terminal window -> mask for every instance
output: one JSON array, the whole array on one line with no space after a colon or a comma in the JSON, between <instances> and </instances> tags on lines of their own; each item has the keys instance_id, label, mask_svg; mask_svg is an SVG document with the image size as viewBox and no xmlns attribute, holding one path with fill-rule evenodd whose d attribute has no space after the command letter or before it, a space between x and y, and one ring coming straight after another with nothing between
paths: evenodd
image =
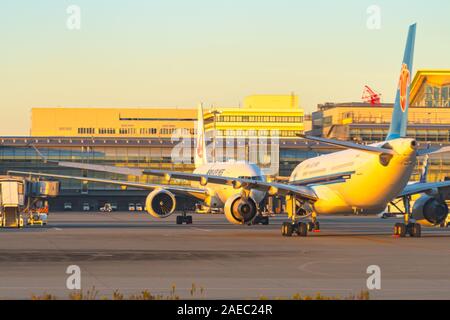
<instances>
[{"instance_id":1,"label":"terminal window","mask_svg":"<svg viewBox=\"0 0 450 320\"><path fill-rule=\"evenodd\" d=\"M78 128L78 134L95 134L95 128Z\"/></svg>"},{"instance_id":2,"label":"terminal window","mask_svg":"<svg viewBox=\"0 0 450 320\"><path fill-rule=\"evenodd\" d=\"M119 130L119 134L130 135L134 134L136 133L136 129L134 128L120 128Z\"/></svg>"},{"instance_id":3,"label":"terminal window","mask_svg":"<svg viewBox=\"0 0 450 320\"><path fill-rule=\"evenodd\" d=\"M157 133L157 129L155 128L140 128L140 134L143 135L153 135Z\"/></svg>"},{"instance_id":4,"label":"terminal window","mask_svg":"<svg viewBox=\"0 0 450 320\"><path fill-rule=\"evenodd\" d=\"M428 85L425 89L424 102L425 106L430 107L450 107L450 86L436 87Z\"/></svg>"},{"instance_id":5,"label":"terminal window","mask_svg":"<svg viewBox=\"0 0 450 320\"><path fill-rule=\"evenodd\" d=\"M299 123L303 122L303 116L219 116L218 118L218 122L274 122L295 123Z\"/></svg>"},{"instance_id":6,"label":"terminal window","mask_svg":"<svg viewBox=\"0 0 450 320\"><path fill-rule=\"evenodd\" d=\"M160 130L160 134L168 135L173 134L176 129L177 128L161 128Z\"/></svg>"},{"instance_id":7,"label":"terminal window","mask_svg":"<svg viewBox=\"0 0 450 320\"><path fill-rule=\"evenodd\" d=\"M117 131L113 128L99 128L98 131L99 134L115 134L116 132Z\"/></svg>"}]
</instances>

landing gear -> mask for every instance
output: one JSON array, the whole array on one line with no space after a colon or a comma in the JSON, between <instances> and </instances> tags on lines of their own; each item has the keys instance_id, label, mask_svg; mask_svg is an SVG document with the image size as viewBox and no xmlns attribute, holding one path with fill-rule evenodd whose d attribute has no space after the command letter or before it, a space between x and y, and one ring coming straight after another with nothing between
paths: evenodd
<instances>
[{"instance_id":1,"label":"landing gear","mask_svg":"<svg viewBox=\"0 0 450 320\"><path fill-rule=\"evenodd\" d=\"M311 216L311 220L307 225L309 233L310 232L320 232L320 224L317 220L317 214L314 212L312 212Z\"/></svg>"},{"instance_id":2,"label":"landing gear","mask_svg":"<svg viewBox=\"0 0 450 320\"><path fill-rule=\"evenodd\" d=\"M407 224L403 223L396 223L394 227L394 235L396 236L403 237L407 237L405 236L409 235L412 237L421 237L421 225L416 223L411 223Z\"/></svg>"},{"instance_id":3,"label":"landing gear","mask_svg":"<svg viewBox=\"0 0 450 320\"><path fill-rule=\"evenodd\" d=\"M305 237L307 236L308 228L307 224L302 222L295 223L289 222L284 222L281 229L282 231L282 235L287 237L291 237L294 233L301 237Z\"/></svg>"},{"instance_id":4,"label":"landing gear","mask_svg":"<svg viewBox=\"0 0 450 320\"><path fill-rule=\"evenodd\" d=\"M306 237L307 236L308 228L307 224L302 222L299 222L297 225L297 229L296 231L298 235L298 236L302 237Z\"/></svg>"},{"instance_id":5,"label":"landing gear","mask_svg":"<svg viewBox=\"0 0 450 320\"><path fill-rule=\"evenodd\" d=\"M187 224L192 224L192 216L188 216L186 213L186 211L183 211L182 215L176 217L176 224L180 225L184 223Z\"/></svg>"},{"instance_id":6,"label":"landing gear","mask_svg":"<svg viewBox=\"0 0 450 320\"><path fill-rule=\"evenodd\" d=\"M292 236L292 235L294 231L294 225L292 223L288 222L284 222L282 225L281 232L282 230L282 235L288 237Z\"/></svg>"},{"instance_id":7,"label":"landing gear","mask_svg":"<svg viewBox=\"0 0 450 320\"><path fill-rule=\"evenodd\" d=\"M294 233L301 237L307 237L308 231L313 232L318 232L320 229L320 225L316 218L316 213L312 212L311 217L311 222L307 223L302 222L298 222L299 215L306 214L307 212L312 210L311 205L302 200L296 199L296 197L290 195L286 197L286 206L288 215L291 220L290 222L284 222L282 225L281 232L283 236L291 237Z\"/></svg>"},{"instance_id":8,"label":"landing gear","mask_svg":"<svg viewBox=\"0 0 450 320\"><path fill-rule=\"evenodd\" d=\"M407 226L407 233L412 237L421 237L421 225L416 223L412 223L408 225Z\"/></svg>"},{"instance_id":9,"label":"landing gear","mask_svg":"<svg viewBox=\"0 0 450 320\"><path fill-rule=\"evenodd\" d=\"M394 234L395 236L404 237L406 236L406 229L407 229L405 224L403 223L396 223L394 226Z\"/></svg>"},{"instance_id":10,"label":"landing gear","mask_svg":"<svg viewBox=\"0 0 450 320\"><path fill-rule=\"evenodd\" d=\"M402 237L406 237L408 235L412 237L421 237L421 225L417 223L411 221L411 210L410 203L412 197L408 196L403 197L403 202L405 210L403 213L404 215L404 223L395 223L393 232L394 236ZM395 203L391 202L395 207L401 211Z\"/></svg>"},{"instance_id":11,"label":"landing gear","mask_svg":"<svg viewBox=\"0 0 450 320\"><path fill-rule=\"evenodd\" d=\"M319 232L320 230L320 224L317 220L316 222L309 222L307 223L307 227L309 232Z\"/></svg>"}]
</instances>

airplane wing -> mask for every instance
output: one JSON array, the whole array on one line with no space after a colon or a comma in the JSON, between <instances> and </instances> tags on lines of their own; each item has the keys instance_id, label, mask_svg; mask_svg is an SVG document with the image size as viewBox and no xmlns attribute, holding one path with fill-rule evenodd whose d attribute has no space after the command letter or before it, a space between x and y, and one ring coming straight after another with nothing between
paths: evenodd
<instances>
[{"instance_id":1,"label":"airplane wing","mask_svg":"<svg viewBox=\"0 0 450 320\"><path fill-rule=\"evenodd\" d=\"M134 168L126 167L121 167L104 165L100 165L83 163L60 161L44 160L45 163L49 163L57 165L63 167L74 168L84 170L89 170L93 171L113 173L118 174L138 176L143 176L143 169Z\"/></svg>"},{"instance_id":2,"label":"airplane wing","mask_svg":"<svg viewBox=\"0 0 450 320\"><path fill-rule=\"evenodd\" d=\"M142 169L126 167L121 167L104 165L100 165L83 163L63 161L50 160L42 154L38 148L32 144L31 146L42 159L44 163L48 163L63 167L74 168L84 170L89 170L93 171L113 173L118 174L138 176L143 176Z\"/></svg>"},{"instance_id":3,"label":"airplane wing","mask_svg":"<svg viewBox=\"0 0 450 320\"><path fill-rule=\"evenodd\" d=\"M289 182L290 184L299 186L300 185L304 186L308 186L327 183L338 182L343 182L350 178L355 172L356 171L348 171L346 172L341 172L317 177L298 180L291 181Z\"/></svg>"},{"instance_id":4,"label":"airplane wing","mask_svg":"<svg viewBox=\"0 0 450 320\"><path fill-rule=\"evenodd\" d=\"M290 178L289 176L275 176L274 178L273 176L273 181L278 182L287 182L285 183L289 182Z\"/></svg>"},{"instance_id":5,"label":"airplane wing","mask_svg":"<svg viewBox=\"0 0 450 320\"><path fill-rule=\"evenodd\" d=\"M402 192L398 195L398 199L400 197L412 195L420 193L424 193L435 190L442 191L450 191L450 181L441 181L443 182L438 182L422 183L420 182L412 184L406 186Z\"/></svg>"},{"instance_id":6,"label":"airplane wing","mask_svg":"<svg viewBox=\"0 0 450 320\"><path fill-rule=\"evenodd\" d=\"M317 197L312 189L306 186L297 186L280 183L271 183L246 179L218 176L213 176L180 172L133 168L91 164L61 161L52 161L47 159L36 149L46 163L52 163L58 166L112 173L139 176L146 175L163 176L168 182L172 179L177 179L189 181L195 181L204 186L209 183L232 185L237 189L241 187L248 189L255 189L267 192L272 195L279 194L294 194L303 198L313 201L317 200ZM158 187L174 190L172 186L160 185L151 186L145 184L143 188L150 189ZM189 193L205 194L206 190L201 189L190 189L194 190ZM107 181L118 182L115 180L103 180L97 181L92 180L93 182L110 183ZM77 176L77 180L88 181L87 178ZM58 176L62 179L74 179L74 177L66 177ZM115 184L124 185L126 184L116 183ZM139 186L134 186L139 188Z\"/></svg>"},{"instance_id":7,"label":"airplane wing","mask_svg":"<svg viewBox=\"0 0 450 320\"><path fill-rule=\"evenodd\" d=\"M230 185L237 189L241 188L248 189L253 189L267 192L271 195L279 194L284 195L296 195L300 197L312 201L317 201L317 196L313 190L307 186L288 185L288 184L261 181L250 179L209 175L203 174L188 173L160 170L156 170L148 169L143 171L144 174L164 177L168 182L172 179L178 179L197 182L201 185L205 187L208 183Z\"/></svg>"},{"instance_id":8,"label":"airplane wing","mask_svg":"<svg viewBox=\"0 0 450 320\"><path fill-rule=\"evenodd\" d=\"M194 188L182 186L163 185L134 182L118 180L96 178L88 177L72 176L55 174L43 173L30 172L16 171L8 171L8 175L9 174L21 175L26 176L45 177L50 178L72 180L76 180L84 182L94 182L98 183L118 185L126 187L131 187L141 189L149 190L153 190L159 188L174 192L175 193L192 195L197 198L202 199L206 198L207 194L207 189Z\"/></svg>"}]
</instances>

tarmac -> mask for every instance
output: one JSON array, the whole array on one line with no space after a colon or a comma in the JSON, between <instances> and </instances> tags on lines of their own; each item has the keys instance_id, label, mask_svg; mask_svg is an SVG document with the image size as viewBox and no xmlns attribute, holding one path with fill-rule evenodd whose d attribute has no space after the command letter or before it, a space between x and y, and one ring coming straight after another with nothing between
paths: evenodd
<instances>
[{"instance_id":1,"label":"tarmac","mask_svg":"<svg viewBox=\"0 0 450 320\"><path fill-rule=\"evenodd\" d=\"M223 215L207 215L193 214L193 225L175 225L175 215L159 221L145 213L116 212L112 213L87 212L50 213L47 227L35 226L22 229L0 229L0 299L28 299L48 293L65 300L74 291L67 289L67 267L77 265L81 272L81 290L95 292L97 298L110 298L115 290L126 297L147 290L152 294L166 297L172 294L187 299L233 299L290 298L296 294L314 296L318 293L324 296L345 298L367 290L371 299L450 299L450 229L422 228L422 238L396 238L392 236L392 226L400 219L357 216L320 217L321 233L309 233L307 237L281 237L281 223L287 218L279 216L270 219L270 225L244 226L229 224ZM381 288L368 290L369 266L379 266Z\"/></svg>"}]
</instances>

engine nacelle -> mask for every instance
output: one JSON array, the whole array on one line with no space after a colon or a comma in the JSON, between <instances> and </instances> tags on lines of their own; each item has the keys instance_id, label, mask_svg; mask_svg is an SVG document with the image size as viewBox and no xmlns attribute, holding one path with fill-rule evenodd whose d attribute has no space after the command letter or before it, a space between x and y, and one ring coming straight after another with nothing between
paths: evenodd
<instances>
[{"instance_id":1,"label":"engine nacelle","mask_svg":"<svg viewBox=\"0 0 450 320\"><path fill-rule=\"evenodd\" d=\"M443 201L431 196L423 194L420 198L415 201L412 211L412 216L418 224L429 226L433 226L440 225L447 217L449 210L447 204Z\"/></svg>"},{"instance_id":2,"label":"engine nacelle","mask_svg":"<svg viewBox=\"0 0 450 320\"><path fill-rule=\"evenodd\" d=\"M227 199L224 208L224 213L228 221L233 224L247 224L252 222L257 214L257 207L255 202L252 198L248 198L244 200L241 195L237 194Z\"/></svg>"},{"instance_id":3,"label":"engine nacelle","mask_svg":"<svg viewBox=\"0 0 450 320\"><path fill-rule=\"evenodd\" d=\"M146 209L149 214L156 218L165 218L171 215L175 211L176 205L176 199L174 195L170 192L164 189L155 189L147 196L145 204L146 204Z\"/></svg>"}]
</instances>

